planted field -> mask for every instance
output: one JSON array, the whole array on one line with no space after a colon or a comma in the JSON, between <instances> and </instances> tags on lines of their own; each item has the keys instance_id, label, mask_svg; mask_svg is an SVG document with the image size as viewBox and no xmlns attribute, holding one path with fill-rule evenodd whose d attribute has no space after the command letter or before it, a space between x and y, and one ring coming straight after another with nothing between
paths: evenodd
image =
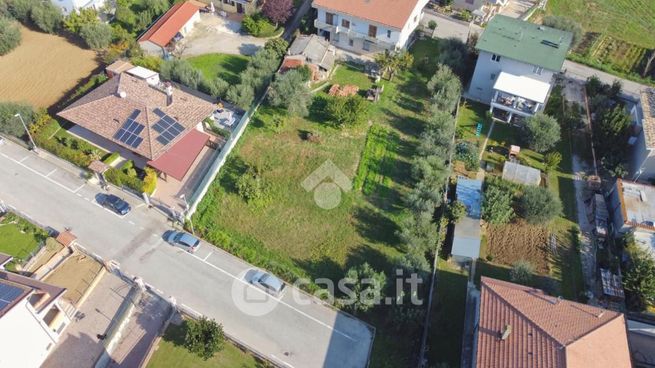
<instances>
[{"instance_id":1,"label":"planted field","mask_svg":"<svg viewBox=\"0 0 655 368\"><path fill-rule=\"evenodd\" d=\"M188 58L188 60L192 65L200 70L206 78L211 79L218 76L231 84L237 84L239 81L239 74L246 69L248 61L248 57L239 55L235 55L212 53Z\"/></svg>"},{"instance_id":2,"label":"planted field","mask_svg":"<svg viewBox=\"0 0 655 368\"><path fill-rule=\"evenodd\" d=\"M78 47L62 37L34 31L21 25L22 40L21 45L7 55L0 57L0 101L7 101L27 102L38 107L49 107L61 99L64 95L92 72L98 65L95 52Z\"/></svg>"},{"instance_id":3,"label":"planted field","mask_svg":"<svg viewBox=\"0 0 655 368\"><path fill-rule=\"evenodd\" d=\"M617 39L646 48L655 48L655 34L652 29L655 22L655 2L650 0L549 0L547 6L547 13L551 14L571 17L577 20L583 27L585 31L606 34Z\"/></svg>"},{"instance_id":4,"label":"planted field","mask_svg":"<svg viewBox=\"0 0 655 368\"><path fill-rule=\"evenodd\" d=\"M611 65L616 70L626 73L641 73L650 51L647 49L621 40L608 35L602 34L590 33L585 36L585 40L581 44L575 51L593 62Z\"/></svg>"}]
</instances>

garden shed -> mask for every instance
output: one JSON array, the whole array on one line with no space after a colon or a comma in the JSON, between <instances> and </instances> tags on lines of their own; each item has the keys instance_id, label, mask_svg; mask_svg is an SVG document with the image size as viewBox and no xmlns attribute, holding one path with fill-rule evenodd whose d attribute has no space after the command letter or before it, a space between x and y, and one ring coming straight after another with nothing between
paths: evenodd
<instances>
[{"instance_id":1,"label":"garden shed","mask_svg":"<svg viewBox=\"0 0 655 368\"><path fill-rule=\"evenodd\" d=\"M510 161L506 161L503 168L502 178L505 180L524 185L533 185L538 186L541 181L541 174L540 170L514 162Z\"/></svg>"}]
</instances>

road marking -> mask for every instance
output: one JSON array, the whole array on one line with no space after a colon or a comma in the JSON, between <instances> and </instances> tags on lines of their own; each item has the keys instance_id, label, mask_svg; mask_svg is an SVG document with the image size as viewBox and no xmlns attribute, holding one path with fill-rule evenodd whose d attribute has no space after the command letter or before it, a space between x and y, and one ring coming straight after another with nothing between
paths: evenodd
<instances>
[{"instance_id":1,"label":"road marking","mask_svg":"<svg viewBox=\"0 0 655 368\"><path fill-rule=\"evenodd\" d=\"M153 233L150 235L153 237L159 237L159 234Z\"/></svg>"},{"instance_id":2,"label":"road marking","mask_svg":"<svg viewBox=\"0 0 655 368\"><path fill-rule=\"evenodd\" d=\"M339 334L352 341L356 341L355 339L348 335L344 333L308 314L285 302L280 299L272 298L276 300L281 304L293 310L311 320ZM269 296L271 295L264 291L237 277L217 266L211 263L205 261L200 257L188 252L183 252L195 258L209 266L227 275L237 281L249 287L253 288L259 292Z\"/></svg>"},{"instance_id":3,"label":"road marking","mask_svg":"<svg viewBox=\"0 0 655 368\"><path fill-rule=\"evenodd\" d=\"M211 251L210 252L203 260L204 261L206 261L209 257L210 256L213 254Z\"/></svg>"},{"instance_id":4,"label":"road marking","mask_svg":"<svg viewBox=\"0 0 655 368\"><path fill-rule=\"evenodd\" d=\"M21 163L29 158L30 158L30 156L26 156L22 158L19 162L21 162Z\"/></svg>"},{"instance_id":5,"label":"road marking","mask_svg":"<svg viewBox=\"0 0 655 368\"><path fill-rule=\"evenodd\" d=\"M45 176L48 177L52 174L57 171L57 168L54 169L49 173Z\"/></svg>"},{"instance_id":6,"label":"road marking","mask_svg":"<svg viewBox=\"0 0 655 368\"><path fill-rule=\"evenodd\" d=\"M137 209L141 207L146 205L145 204L145 203L142 203L138 205L134 208Z\"/></svg>"},{"instance_id":7,"label":"road marking","mask_svg":"<svg viewBox=\"0 0 655 368\"><path fill-rule=\"evenodd\" d=\"M275 360L280 362L285 365L289 367L294 368L294 366L288 363L272 354L270 356Z\"/></svg>"},{"instance_id":8,"label":"road marking","mask_svg":"<svg viewBox=\"0 0 655 368\"><path fill-rule=\"evenodd\" d=\"M84 197L79 193L74 193L79 197Z\"/></svg>"},{"instance_id":9,"label":"road marking","mask_svg":"<svg viewBox=\"0 0 655 368\"><path fill-rule=\"evenodd\" d=\"M135 225L135 223L133 221L129 220L128 219L128 223L132 224L130 225Z\"/></svg>"},{"instance_id":10,"label":"road marking","mask_svg":"<svg viewBox=\"0 0 655 368\"><path fill-rule=\"evenodd\" d=\"M72 192L76 193L86 185L87 184L83 184L75 190Z\"/></svg>"},{"instance_id":11,"label":"road marking","mask_svg":"<svg viewBox=\"0 0 655 368\"><path fill-rule=\"evenodd\" d=\"M76 190L74 192L73 190L58 182L46 176L26 165L19 161L12 158L4 154L1 155L10 160L32 172L59 186L68 191L74 193L86 184L82 184L82 186Z\"/></svg>"}]
</instances>

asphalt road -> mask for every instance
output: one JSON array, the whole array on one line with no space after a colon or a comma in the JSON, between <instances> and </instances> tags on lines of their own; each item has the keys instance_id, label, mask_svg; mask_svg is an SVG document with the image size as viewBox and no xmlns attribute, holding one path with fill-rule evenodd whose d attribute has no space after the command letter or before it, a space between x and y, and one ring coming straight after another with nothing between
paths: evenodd
<instances>
[{"instance_id":1,"label":"asphalt road","mask_svg":"<svg viewBox=\"0 0 655 368\"><path fill-rule=\"evenodd\" d=\"M163 233L171 228L164 217L154 210L150 210L137 199L120 192L116 194L131 202L133 210L124 218L96 204L99 188L86 183L67 165L56 160L43 158L11 143L0 144L0 199L4 204L25 214L39 223L60 230L70 226L82 247L104 259L118 261L122 272L143 278L144 282L165 295L174 297L178 304L221 322L226 332L278 364L287 367L366 367L374 333L368 325L346 314L338 312L288 286L280 297L274 298L245 282L242 275L254 267L203 241L195 255L167 244L162 239Z\"/></svg>"}]
</instances>

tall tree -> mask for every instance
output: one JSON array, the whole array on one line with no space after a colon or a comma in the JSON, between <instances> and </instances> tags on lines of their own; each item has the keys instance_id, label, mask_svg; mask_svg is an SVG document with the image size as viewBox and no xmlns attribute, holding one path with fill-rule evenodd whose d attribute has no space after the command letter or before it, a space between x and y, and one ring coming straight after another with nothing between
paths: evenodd
<instances>
[{"instance_id":1,"label":"tall tree","mask_svg":"<svg viewBox=\"0 0 655 368\"><path fill-rule=\"evenodd\" d=\"M460 97L462 88L460 79L453 72L451 68L443 64L439 64L436 72L427 84L428 89L432 94L433 109L439 110L451 113L456 107Z\"/></svg>"},{"instance_id":2,"label":"tall tree","mask_svg":"<svg viewBox=\"0 0 655 368\"><path fill-rule=\"evenodd\" d=\"M205 317L203 317L198 320L186 320L184 326L186 331L185 338L185 345L189 351L196 354L206 361L224 348L225 338L222 325L218 324L215 320L210 320Z\"/></svg>"},{"instance_id":3,"label":"tall tree","mask_svg":"<svg viewBox=\"0 0 655 368\"><path fill-rule=\"evenodd\" d=\"M348 270L345 276L349 290L344 292L349 296L345 299L343 299L343 303L346 304L353 313L364 312L369 310L381 301L386 281L386 276L383 271L378 272L371 267L367 262L360 265L352 267Z\"/></svg>"},{"instance_id":4,"label":"tall tree","mask_svg":"<svg viewBox=\"0 0 655 368\"><path fill-rule=\"evenodd\" d=\"M655 262L650 254L635 246L630 249L632 264L626 272L623 280L624 286L628 294L628 301L630 308L642 311L648 305L655 305Z\"/></svg>"},{"instance_id":5,"label":"tall tree","mask_svg":"<svg viewBox=\"0 0 655 368\"><path fill-rule=\"evenodd\" d=\"M274 106L284 106L291 115L306 116L309 114L308 106L311 104L312 98L311 92L302 74L296 70L292 70L280 76L278 76L271 86L268 97L270 103Z\"/></svg>"},{"instance_id":6,"label":"tall tree","mask_svg":"<svg viewBox=\"0 0 655 368\"><path fill-rule=\"evenodd\" d=\"M277 27L279 23L284 23L291 16L293 7L293 0L266 0L262 8L263 14L274 22L276 27Z\"/></svg>"},{"instance_id":7,"label":"tall tree","mask_svg":"<svg viewBox=\"0 0 655 368\"><path fill-rule=\"evenodd\" d=\"M21 41L21 35L19 27L17 22L13 20L8 18L0 17L0 56L8 53L19 45Z\"/></svg>"},{"instance_id":8,"label":"tall tree","mask_svg":"<svg viewBox=\"0 0 655 368\"><path fill-rule=\"evenodd\" d=\"M528 145L530 148L538 152L544 152L550 149L561 139L560 126L556 120L552 117L542 113L538 113L526 119L526 137Z\"/></svg>"},{"instance_id":9,"label":"tall tree","mask_svg":"<svg viewBox=\"0 0 655 368\"><path fill-rule=\"evenodd\" d=\"M80 31L80 35L85 41L88 46L93 49L101 49L107 47L111 43L112 35L112 27L105 23L89 23L82 26Z\"/></svg>"},{"instance_id":10,"label":"tall tree","mask_svg":"<svg viewBox=\"0 0 655 368\"><path fill-rule=\"evenodd\" d=\"M546 188L533 186L527 186L524 191L520 199L521 214L529 223L536 224L545 223L549 222L557 216L561 214L562 210L562 205L560 200L553 192Z\"/></svg>"}]
</instances>

